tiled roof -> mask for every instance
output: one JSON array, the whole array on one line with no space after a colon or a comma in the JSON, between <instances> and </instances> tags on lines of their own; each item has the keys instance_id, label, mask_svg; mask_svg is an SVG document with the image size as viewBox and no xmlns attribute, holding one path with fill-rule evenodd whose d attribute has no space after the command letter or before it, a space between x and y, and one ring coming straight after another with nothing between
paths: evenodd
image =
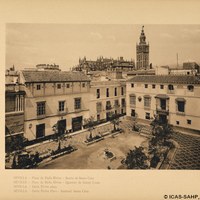
<instances>
[{"instance_id":1,"label":"tiled roof","mask_svg":"<svg viewBox=\"0 0 200 200\"><path fill-rule=\"evenodd\" d=\"M80 72L75 72L57 71L22 71L23 77L24 75L25 82L60 82L77 81L90 81L90 79L84 74Z\"/></svg>"},{"instance_id":2,"label":"tiled roof","mask_svg":"<svg viewBox=\"0 0 200 200\"><path fill-rule=\"evenodd\" d=\"M166 83L189 84L200 84L200 76L196 76L182 75L149 75L141 76L143 75L138 75L128 80L128 82L136 82L153 83Z\"/></svg>"}]
</instances>

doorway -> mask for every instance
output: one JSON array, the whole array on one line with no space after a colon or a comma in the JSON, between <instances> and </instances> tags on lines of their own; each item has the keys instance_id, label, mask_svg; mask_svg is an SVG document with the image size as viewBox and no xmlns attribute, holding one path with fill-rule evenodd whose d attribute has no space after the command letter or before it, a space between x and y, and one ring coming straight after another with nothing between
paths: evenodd
<instances>
[{"instance_id":1,"label":"doorway","mask_svg":"<svg viewBox=\"0 0 200 200\"><path fill-rule=\"evenodd\" d=\"M72 119L72 128L73 132L77 131L82 130L82 116L79 117L73 118Z\"/></svg>"},{"instance_id":2,"label":"doorway","mask_svg":"<svg viewBox=\"0 0 200 200\"><path fill-rule=\"evenodd\" d=\"M37 125L36 126L36 139L39 138L46 136L45 135L45 123Z\"/></svg>"}]
</instances>

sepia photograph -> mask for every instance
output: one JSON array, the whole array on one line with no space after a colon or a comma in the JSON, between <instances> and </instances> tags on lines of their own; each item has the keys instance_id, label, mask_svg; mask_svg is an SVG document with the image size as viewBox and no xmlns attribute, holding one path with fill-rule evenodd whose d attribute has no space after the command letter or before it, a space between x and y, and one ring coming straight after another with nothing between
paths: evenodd
<instances>
[{"instance_id":1,"label":"sepia photograph","mask_svg":"<svg viewBox=\"0 0 200 200\"><path fill-rule=\"evenodd\" d=\"M7 23L5 27L5 132L5 170L24 169L75 169L130 170L200 170L200 64L200 25L172 24L77 24L42 23Z\"/></svg>"},{"instance_id":2,"label":"sepia photograph","mask_svg":"<svg viewBox=\"0 0 200 200\"><path fill-rule=\"evenodd\" d=\"M42 0L38 1L14 0L0 0L0 57L1 75L0 94L1 106L0 163L0 184L1 188L0 199L5 200L110 200L164 200L187 199L200 200L199 186L200 174L200 49L200 17L199 12L200 2L196 0L139 0L101 0Z\"/></svg>"}]
</instances>

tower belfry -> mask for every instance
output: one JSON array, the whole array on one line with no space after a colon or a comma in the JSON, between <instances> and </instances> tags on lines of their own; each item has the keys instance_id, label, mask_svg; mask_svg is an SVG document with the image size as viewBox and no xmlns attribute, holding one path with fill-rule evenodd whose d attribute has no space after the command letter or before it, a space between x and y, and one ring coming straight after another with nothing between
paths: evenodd
<instances>
[{"instance_id":1,"label":"tower belfry","mask_svg":"<svg viewBox=\"0 0 200 200\"><path fill-rule=\"evenodd\" d=\"M150 68L149 65L149 44L146 43L146 37L144 31L144 26L142 26L142 30L141 31L139 44L136 45L136 56L137 60L136 65L137 69L145 69L145 70Z\"/></svg>"}]
</instances>

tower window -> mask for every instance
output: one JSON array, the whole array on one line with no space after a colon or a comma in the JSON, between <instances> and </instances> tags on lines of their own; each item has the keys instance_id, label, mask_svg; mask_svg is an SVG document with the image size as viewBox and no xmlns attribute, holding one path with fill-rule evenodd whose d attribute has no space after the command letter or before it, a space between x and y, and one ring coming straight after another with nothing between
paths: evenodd
<instances>
[{"instance_id":1,"label":"tower window","mask_svg":"<svg viewBox=\"0 0 200 200\"><path fill-rule=\"evenodd\" d=\"M191 120L187 120L187 124L190 124L191 126L192 121Z\"/></svg>"},{"instance_id":2,"label":"tower window","mask_svg":"<svg viewBox=\"0 0 200 200\"><path fill-rule=\"evenodd\" d=\"M117 88L114 88L114 96L117 96Z\"/></svg>"},{"instance_id":3,"label":"tower window","mask_svg":"<svg viewBox=\"0 0 200 200\"><path fill-rule=\"evenodd\" d=\"M96 92L97 98L100 98L100 89L97 89L97 94Z\"/></svg>"},{"instance_id":4,"label":"tower window","mask_svg":"<svg viewBox=\"0 0 200 200\"><path fill-rule=\"evenodd\" d=\"M125 88L121 87L121 95L124 95L124 89Z\"/></svg>"},{"instance_id":5,"label":"tower window","mask_svg":"<svg viewBox=\"0 0 200 200\"><path fill-rule=\"evenodd\" d=\"M134 83L132 83L131 85L132 89L134 87Z\"/></svg>"},{"instance_id":6,"label":"tower window","mask_svg":"<svg viewBox=\"0 0 200 200\"><path fill-rule=\"evenodd\" d=\"M109 97L109 88L107 88L106 91L106 97Z\"/></svg>"},{"instance_id":7,"label":"tower window","mask_svg":"<svg viewBox=\"0 0 200 200\"><path fill-rule=\"evenodd\" d=\"M148 84L145 84L145 88L148 88Z\"/></svg>"},{"instance_id":8,"label":"tower window","mask_svg":"<svg viewBox=\"0 0 200 200\"><path fill-rule=\"evenodd\" d=\"M155 89L156 87L155 83L154 85L153 83L152 88Z\"/></svg>"}]
</instances>

